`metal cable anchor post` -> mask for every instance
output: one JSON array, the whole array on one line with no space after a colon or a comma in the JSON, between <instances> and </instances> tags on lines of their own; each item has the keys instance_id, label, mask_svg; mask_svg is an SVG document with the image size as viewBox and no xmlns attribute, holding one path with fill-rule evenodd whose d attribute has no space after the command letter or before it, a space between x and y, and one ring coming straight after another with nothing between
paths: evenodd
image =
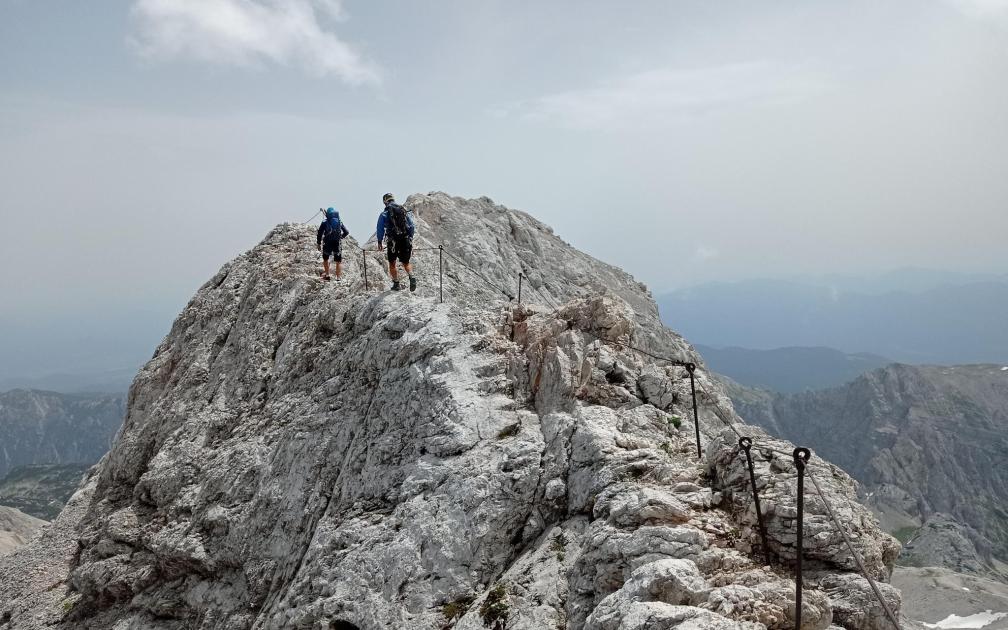
<instances>
[{"instance_id":1,"label":"metal cable anchor post","mask_svg":"<svg viewBox=\"0 0 1008 630\"><path fill-rule=\"evenodd\" d=\"M793 452L793 458L797 471L797 494L796 498L797 508L796 555L796 576L795 581L796 587L795 630L800 630L801 626L802 602L802 591L803 587L802 572L803 539L804 503L804 479L806 465L810 457L809 449L802 447L796 447Z\"/></svg>"},{"instance_id":2,"label":"metal cable anchor post","mask_svg":"<svg viewBox=\"0 0 1008 630\"><path fill-rule=\"evenodd\" d=\"M362 269L364 284L365 291L369 290L367 276L366 253L366 249L361 247L362 259Z\"/></svg>"},{"instance_id":3,"label":"metal cable anchor post","mask_svg":"<svg viewBox=\"0 0 1008 630\"><path fill-rule=\"evenodd\" d=\"M764 555L767 565L771 564L771 560L766 529L760 503L759 494L757 489L753 463L750 451L753 445L751 437L742 437L739 441L739 445L745 453L754 502Z\"/></svg>"},{"instance_id":4,"label":"metal cable anchor post","mask_svg":"<svg viewBox=\"0 0 1008 630\"><path fill-rule=\"evenodd\" d=\"M443 244L438 244L439 258L439 297L440 303L443 303L443 253L444 251Z\"/></svg>"},{"instance_id":5,"label":"metal cable anchor post","mask_svg":"<svg viewBox=\"0 0 1008 630\"><path fill-rule=\"evenodd\" d=\"M689 374L691 389L692 405L694 418L695 432L698 459L702 458L702 452L699 427L697 398L696 397L695 378L694 374L696 367L695 363L690 362L683 365Z\"/></svg>"},{"instance_id":6,"label":"metal cable anchor post","mask_svg":"<svg viewBox=\"0 0 1008 630\"><path fill-rule=\"evenodd\" d=\"M517 300L518 304L521 304L522 296L523 273L519 271L518 280L518 287Z\"/></svg>"}]
</instances>

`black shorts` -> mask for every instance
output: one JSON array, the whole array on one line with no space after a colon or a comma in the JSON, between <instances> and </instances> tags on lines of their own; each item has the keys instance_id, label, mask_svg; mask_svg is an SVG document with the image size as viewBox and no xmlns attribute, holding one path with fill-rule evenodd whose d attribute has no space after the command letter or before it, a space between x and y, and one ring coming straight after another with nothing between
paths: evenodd
<instances>
[{"instance_id":1,"label":"black shorts","mask_svg":"<svg viewBox=\"0 0 1008 630\"><path fill-rule=\"evenodd\" d=\"M323 260L328 260L332 256L333 260L338 263L342 263L341 241L334 242L336 243L323 242Z\"/></svg>"},{"instance_id":2,"label":"black shorts","mask_svg":"<svg viewBox=\"0 0 1008 630\"><path fill-rule=\"evenodd\" d=\"M403 264L409 264L412 252L412 243L409 239L393 240L390 239L387 244L387 257L389 262L394 264L397 260Z\"/></svg>"}]
</instances>

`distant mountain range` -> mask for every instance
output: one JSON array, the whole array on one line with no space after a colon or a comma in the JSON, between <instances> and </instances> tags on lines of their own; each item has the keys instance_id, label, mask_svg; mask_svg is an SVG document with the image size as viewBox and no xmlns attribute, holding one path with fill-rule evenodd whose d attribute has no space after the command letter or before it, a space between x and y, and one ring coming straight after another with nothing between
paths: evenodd
<instances>
[{"instance_id":1,"label":"distant mountain range","mask_svg":"<svg viewBox=\"0 0 1008 630\"><path fill-rule=\"evenodd\" d=\"M106 453L124 418L126 401L122 395L72 395L36 390L14 390L0 394L0 435L3 441L0 450L0 478L16 467L35 464L93 464Z\"/></svg>"},{"instance_id":2,"label":"distant mountain range","mask_svg":"<svg viewBox=\"0 0 1008 630\"><path fill-rule=\"evenodd\" d=\"M856 378L867 371L893 363L887 358L867 353L849 354L825 347L792 347L769 350L756 350L734 347L724 348L696 345L697 350L712 370L746 386L762 388L784 393L791 393L840 385Z\"/></svg>"},{"instance_id":3,"label":"distant mountain range","mask_svg":"<svg viewBox=\"0 0 1008 630\"><path fill-rule=\"evenodd\" d=\"M696 342L707 346L764 349L799 346L835 348L845 353L871 353L907 363L1008 363L1008 275L969 276L935 272L908 272L863 281L864 290L856 290L858 283L850 276L815 280L761 280L707 284L672 292L657 299L664 322Z\"/></svg>"},{"instance_id":4,"label":"distant mountain range","mask_svg":"<svg viewBox=\"0 0 1008 630\"><path fill-rule=\"evenodd\" d=\"M54 373L36 376L24 376L0 378L0 391L16 389L27 389L57 392L67 394L126 393L137 371L138 366L118 369Z\"/></svg>"}]
</instances>

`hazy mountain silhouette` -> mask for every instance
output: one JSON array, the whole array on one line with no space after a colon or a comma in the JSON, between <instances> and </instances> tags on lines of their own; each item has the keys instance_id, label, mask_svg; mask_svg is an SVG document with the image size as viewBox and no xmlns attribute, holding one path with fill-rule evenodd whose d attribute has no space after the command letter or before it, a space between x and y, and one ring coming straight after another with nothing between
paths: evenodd
<instances>
[{"instance_id":1,"label":"hazy mountain silhouette","mask_svg":"<svg viewBox=\"0 0 1008 630\"><path fill-rule=\"evenodd\" d=\"M977 280L965 275L959 283L949 283L947 273L929 284L927 278L908 279L914 275L906 271L901 282L915 289L881 291L886 284L879 280L869 284L872 292L856 292L834 285L786 280L756 280L728 283L712 283L675 291L658 298L664 322L701 344L718 347L733 346L754 349L769 349L793 346L828 346L850 354L867 352L910 363L1000 363L1008 361L1008 328L1005 324L1008 307L1008 276ZM854 284L849 277L843 286Z\"/></svg>"},{"instance_id":2,"label":"hazy mountain silhouette","mask_svg":"<svg viewBox=\"0 0 1008 630\"><path fill-rule=\"evenodd\" d=\"M866 353L848 354L831 348L819 347L790 347L767 350L756 350L734 347L720 348L698 345L696 347L712 370L726 376L743 385L790 393L839 385L850 381L868 371L892 363L888 358Z\"/></svg>"}]
</instances>

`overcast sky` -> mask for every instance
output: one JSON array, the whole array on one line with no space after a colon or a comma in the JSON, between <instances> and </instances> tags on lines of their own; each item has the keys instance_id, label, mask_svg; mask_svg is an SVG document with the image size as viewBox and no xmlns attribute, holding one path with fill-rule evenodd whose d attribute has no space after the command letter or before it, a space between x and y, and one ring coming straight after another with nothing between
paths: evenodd
<instances>
[{"instance_id":1,"label":"overcast sky","mask_svg":"<svg viewBox=\"0 0 1008 630\"><path fill-rule=\"evenodd\" d=\"M712 280L808 273L861 272L912 266L1003 272L1008 266L1008 0L912 2L549 2L529 1L151 0L84 2L0 0L0 286L5 333L73 335L88 322L131 317L163 329L196 288L225 261L254 244L277 222L306 219L318 206L336 205L355 234L369 235L381 194L441 190L463 196L484 196L537 215L573 244L634 274L658 291Z\"/></svg>"}]
</instances>

